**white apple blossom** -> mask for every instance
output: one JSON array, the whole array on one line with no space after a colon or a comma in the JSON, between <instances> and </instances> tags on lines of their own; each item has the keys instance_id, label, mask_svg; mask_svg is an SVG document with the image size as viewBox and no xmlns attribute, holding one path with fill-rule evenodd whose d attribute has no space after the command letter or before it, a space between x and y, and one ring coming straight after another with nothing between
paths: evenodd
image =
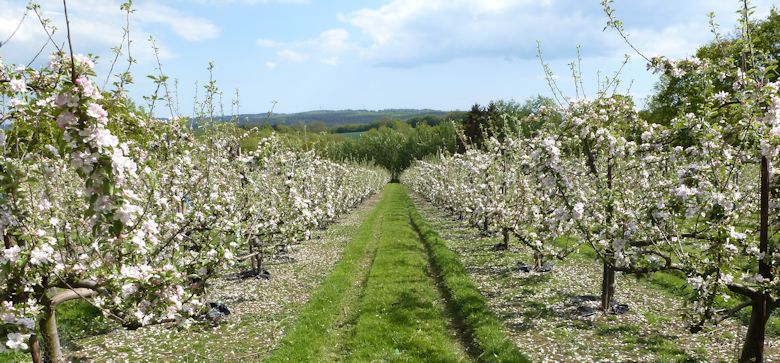
<instances>
[{"instance_id":1,"label":"white apple blossom","mask_svg":"<svg viewBox=\"0 0 780 363\"><path fill-rule=\"evenodd\" d=\"M27 86L24 80L20 79L12 79L9 84L12 91L18 93L25 93L27 90Z\"/></svg>"},{"instance_id":2,"label":"white apple blossom","mask_svg":"<svg viewBox=\"0 0 780 363\"><path fill-rule=\"evenodd\" d=\"M25 350L29 348L27 342L31 334L12 333L7 334L7 340L5 344L9 349L14 350Z\"/></svg>"}]
</instances>

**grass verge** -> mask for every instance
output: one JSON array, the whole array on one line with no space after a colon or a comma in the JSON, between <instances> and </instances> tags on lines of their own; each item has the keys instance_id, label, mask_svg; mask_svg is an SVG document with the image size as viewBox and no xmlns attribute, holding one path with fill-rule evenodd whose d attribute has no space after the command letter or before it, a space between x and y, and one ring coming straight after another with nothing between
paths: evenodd
<instances>
[{"instance_id":1,"label":"grass verge","mask_svg":"<svg viewBox=\"0 0 780 363\"><path fill-rule=\"evenodd\" d=\"M502 324L489 309L486 301L475 284L470 279L457 254L447 248L444 242L436 232L413 207L410 211L411 221L428 249L431 261L436 271L441 277L446 296L452 305L466 332L468 340L474 350L478 352L477 360L485 362L530 362L528 358L519 351L515 344L511 342L502 330Z\"/></svg>"},{"instance_id":2,"label":"grass verge","mask_svg":"<svg viewBox=\"0 0 780 363\"><path fill-rule=\"evenodd\" d=\"M386 192L382 198L365 220L351 241L347 246L343 256L335 267L302 310L295 321L295 325L283 339L278 348L268 360L268 362L306 362L315 361L320 356L331 331L337 321L343 314L342 308L344 301L348 296L347 292L354 283L355 275L360 269L365 256L371 249L375 241L375 234L382 223L382 211L390 201Z\"/></svg>"}]
</instances>

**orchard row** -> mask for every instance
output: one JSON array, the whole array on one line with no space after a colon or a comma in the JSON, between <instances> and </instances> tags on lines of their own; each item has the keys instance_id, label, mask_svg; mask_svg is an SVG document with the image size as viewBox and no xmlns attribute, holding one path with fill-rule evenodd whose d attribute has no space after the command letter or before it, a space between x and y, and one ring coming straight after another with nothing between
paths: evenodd
<instances>
[{"instance_id":1,"label":"orchard row","mask_svg":"<svg viewBox=\"0 0 780 363\"><path fill-rule=\"evenodd\" d=\"M94 82L93 60L83 56L66 57L61 54L52 57L47 67L39 70L0 64L0 94L7 100L1 118L7 130L0 130L0 232L5 243L0 255L0 344L0 350L32 350L34 358L43 334L45 355L54 362L64 359L57 334L55 306L71 299L87 298L107 315L128 327L181 319L202 313L208 280L226 267L247 260L255 270L261 268L264 253L310 238L312 229L321 228L383 187L389 174L378 168L340 164L319 158L314 152L290 149L274 136L262 139L256 149L241 148L241 141L255 135L230 125L201 126L197 132L190 129L185 120L156 120L137 110L124 95L121 86L112 92L101 91Z\"/></svg>"},{"instance_id":2,"label":"orchard row","mask_svg":"<svg viewBox=\"0 0 780 363\"><path fill-rule=\"evenodd\" d=\"M756 54L742 60L724 57L716 61L694 58L672 61L665 58L652 58L650 68L670 79L683 81L703 97L700 103L686 101L678 110L678 115L661 125L643 120L630 97L602 91L594 99L564 99L558 107L546 107L528 117L510 122L544 125L530 134L493 130L480 146L463 136L472 147L463 154L444 155L414 164L401 179L437 205L489 232L504 234L504 249L512 238L534 251L536 269L549 259L563 259L584 245L591 247L603 264L601 308L608 311L612 300L616 272L644 275L659 271L684 273L696 296L687 313L693 332L717 323L746 307L752 307L752 317L742 354L743 361L761 360L766 322L778 305L780 294L780 250L777 235L780 212L777 175L780 138L780 82L774 81L776 60Z\"/></svg>"}]
</instances>

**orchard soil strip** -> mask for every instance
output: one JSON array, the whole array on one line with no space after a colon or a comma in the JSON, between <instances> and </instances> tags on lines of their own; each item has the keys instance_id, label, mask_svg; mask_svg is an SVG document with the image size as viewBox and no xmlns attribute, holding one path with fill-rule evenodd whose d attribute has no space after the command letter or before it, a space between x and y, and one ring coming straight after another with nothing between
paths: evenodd
<instances>
[{"instance_id":1,"label":"orchard soil strip","mask_svg":"<svg viewBox=\"0 0 780 363\"><path fill-rule=\"evenodd\" d=\"M389 184L384 192L391 203L380 205L386 209L377 252L360 305L360 313L354 331L354 335L347 344L346 356L339 360L358 362L391 361L422 362L426 361L457 362L470 360L454 329L443 298L436 286L435 280L429 273L428 257L422 242L410 222L408 213L411 203L403 186L396 184Z\"/></svg>"},{"instance_id":2,"label":"orchard soil strip","mask_svg":"<svg viewBox=\"0 0 780 363\"><path fill-rule=\"evenodd\" d=\"M187 329L170 329L161 325L155 325L131 331L122 329L106 334L82 339L76 342L78 351L72 352L70 359L77 361L101 362L110 361L210 362L253 362L263 360L283 339L286 327L294 323L299 312L342 257L349 243L358 232L370 215L375 212L380 197L378 193L325 230L316 232L317 238L304 242L290 251L288 262L273 263L270 280L248 279L240 281L216 280L210 290L210 301L224 302L233 313L215 328L208 324L196 324Z\"/></svg>"}]
</instances>

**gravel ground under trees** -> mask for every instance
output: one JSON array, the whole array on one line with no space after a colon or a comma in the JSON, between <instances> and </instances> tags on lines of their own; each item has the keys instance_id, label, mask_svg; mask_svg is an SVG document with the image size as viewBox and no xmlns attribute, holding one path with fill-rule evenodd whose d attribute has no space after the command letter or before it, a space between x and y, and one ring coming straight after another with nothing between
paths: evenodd
<instances>
[{"instance_id":1,"label":"gravel ground under trees","mask_svg":"<svg viewBox=\"0 0 780 363\"><path fill-rule=\"evenodd\" d=\"M412 195L420 212L447 242L448 247L460 255L466 268L494 311L505 323L506 332L519 347L535 361L548 362L646 362L663 361L708 362L735 361L747 328L734 319L727 320L717 327L697 334L690 334L687 329L687 321L682 315L685 309L685 299L645 280L638 280L631 276L618 276L615 299L619 302L629 304L629 311L623 315L610 315L599 312L584 318L582 312L588 308L598 308L599 301L574 302L579 298L600 294L601 274L601 263L581 254L563 261L556 261L553 271L548 273L523 273L516 268L519 261L530 265L533 260L529 251L516 243L507 251L496 252L491 249L500 239L480 236L479 231L437 209L418 195ZM767 336L766 361L780 361L780 350L777 337Z\"/></svg>"},{"instance_id":2,"label":"gravel ground under trees","mask_svg":"<svg viewBox=\"0 0 780 363\"><path fill-rule=\"evenodd\" d=\"M355 210L324 230L315 232L313 239L292 247L284 257L272 261L268 268L271 274L270 280L252 278L239 281L233 281L220 278L213 281L208 301L224 303L232 313L216 324L210 322L196 323L186 328L167 325L149 326L132 331L117 329L107 334L83 339L71 350L71 359L75 361L104 362L134 361L219 362L258 361L269 355L284 335L286 329L293 323L297 312L308 300L311 294L338 261L345 247L366 216L375 206L381 193L378 193Z\"/></svg>"}]
</instances>

